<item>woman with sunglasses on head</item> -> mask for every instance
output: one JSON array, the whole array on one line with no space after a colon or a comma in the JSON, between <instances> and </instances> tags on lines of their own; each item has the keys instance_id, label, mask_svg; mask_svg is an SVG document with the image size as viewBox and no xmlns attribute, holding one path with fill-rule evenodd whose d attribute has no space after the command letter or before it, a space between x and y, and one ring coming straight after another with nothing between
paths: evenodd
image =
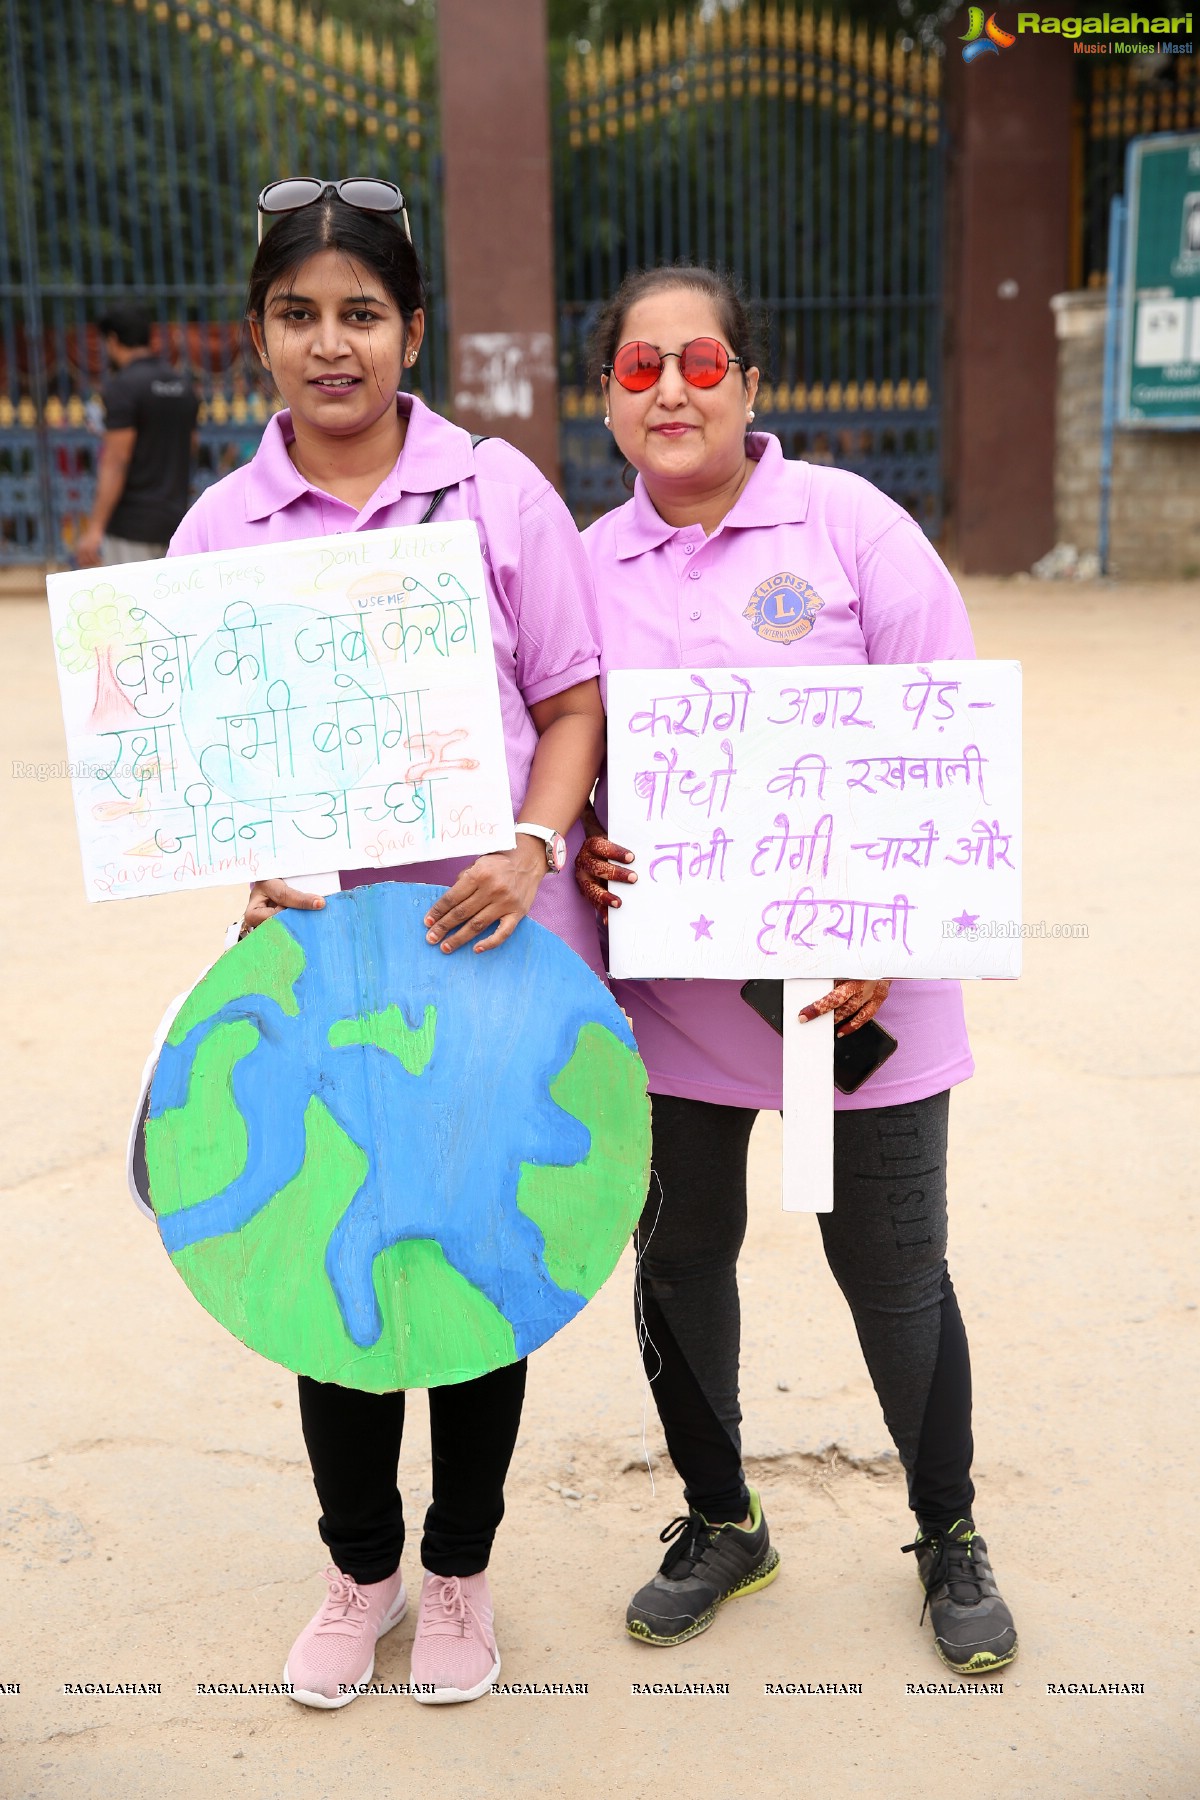
<instances>
[{"instance_id":1,"label":"woman with sunglasses on head","mask_svg":"<svg viewBox=\"0 0 1200 1800\"><path fill-rule=\"evenodd\" d=\"M912 518L863 479L842 470L785 461L778 438L750 430L758 381L745 308L732 281L706 268L672 267L629 274L600 318L596 338L608 427L637 476L632 499L584 532L601 614L602 683L610 669L877 663L974 656L967 616L952 579ZM782 1106L781 1038L744 1002L736 981L614 981L651 1078L654 1176L639 1230L639 1340L672 1460L683 1479L689 1512L661 1535L673 1547L627 1609L628 1633L655 1646L684 1642L709 1626L724 1601L766 1587L779 1568L758 1496L747 1487L740 1460L738 1255L745 1232L747 1147L757 1110ZM941 1659L957 1671L986 1672L1013 1659L1017 1638L972 1519L970 1375L966 1338L946 1266L945 1177L949 1088L973 1072L957 982L842 981L800 1016L834 1011L840 1037L879 1017L900 1046L865 1087L835 1097L834 1211L818 1216L827 1260L849 1303L872 1380L908 1477L909 1498L919 1524L914 1549ZM595 819L576 864L581 890L600 911L623 903L608 884L637 881L631 855Z\"/></svg>"},{"instance_id":2,"label":"woman with sunglasses on head","mask_svg":"<svg viewBox=\"0 0 1200 1800\"><path fill-rule=\"evenodd\" d=\"M191 553L442 520L474 520L481 541L518 847L471 859L340 873L342 888L380 879L428 882L449 887L427 917L429 955L498 946L528 913L553 930L602 975L594 915L561 867L583 836L577 822L602 760L603 728L591 579L574 524L550 485L520 453L496 438L477 442L400 390L420 351L426 319L422 280L398 189L382 181L272 183L259 200L268 222L251 272L247 311L253 344L287 408L271 419L253 461L203 492L171 543L172 553ZM404 1418L404 1393L370 1394L300 1377L301 1420L322 1512L319 1530L332 1556L327 1600L293 1645L284 1671L296 1699L317 1707L341 1707L372 1674L376 1640L402 1618L407 1602L399 1567L405 1529L396 1473ZM520 1420L527 1371L524 1360L474 1380L429 1391L434 1489L421 1547L424 1574L412 1661L415 1698L437 1702L472 1700L488 1691L500 1668L485 1566L504 1509L503 1487ZM255 883L244 916L247 930L289 907L318 908L324 902L277 879Z\"/></svg>"}]
</instances>

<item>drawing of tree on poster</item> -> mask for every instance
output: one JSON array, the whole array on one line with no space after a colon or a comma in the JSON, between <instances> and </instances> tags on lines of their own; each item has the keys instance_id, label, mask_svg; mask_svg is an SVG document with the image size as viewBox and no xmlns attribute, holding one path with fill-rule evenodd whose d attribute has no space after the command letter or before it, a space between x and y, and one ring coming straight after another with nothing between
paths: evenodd
<instances>
[{"instance_id":1,"label":"drawing of tree on poster","mask_svg":"<svg viewBox=\"0 0 1200 1800\"><path fill-rule=\"evenodd\" d=\"M94 665L96 672L96 689L90 720L91 727L97 731L116 728L138 716L115 675L114 653L126 650L130 643L145 641L146 631L132 596L118 593L110 582L102 582L71 597L67 620L55 636L59 660L71 673L80 673Z\"/></svg>"}]
</instances>

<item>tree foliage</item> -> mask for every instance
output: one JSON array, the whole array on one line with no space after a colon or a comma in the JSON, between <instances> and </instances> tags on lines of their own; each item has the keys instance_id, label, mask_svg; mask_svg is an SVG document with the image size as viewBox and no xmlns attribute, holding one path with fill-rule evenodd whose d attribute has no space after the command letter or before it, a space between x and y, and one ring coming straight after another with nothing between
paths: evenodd
<instances>
[{"instance_id":1,"label":"tree foliage","mask_svg":"<svg viewBox=\"0 0 1200 1800\"><path fill-rule=\"evenodd\" d=\"M655 23L666 12L702 10L707 13L736 11L742 0L696 0L690 5L674 0L547 0L551 51L561 57L572 43L603 41ZM410 40L419 52L431 46L436 33L436 0L320 0L315 10L379 35ZM886 29L892 35L907 35L928 46L958 9L958 0L824 0L837 14Z\"/></svg>"},{"instance_id":2,"label":"tree foliage","mask_svg":"<svg viewBox=\"0 0 1200 1800\"><path fill-rule=\"evenodd\" d=\"M566 47L571 41L599 42L656 22L665 12L692 11L697 7L672 4L670 0L548 0L551 45ZM927 46L935 40L942 26L958 11L958 0L835 0L825 0L825 10L833 10L838 16L884 28L892 35L906 35ZM738 10L742 0L701 0L698 9L708 15ZM816 10L822 10L821 0L816 0Z\"/></svg>"},{"instance_id":3,"label":"tree foliage","mask_svg":"<svg viewBox=\"0 0 1200 1800\"><path fill-rule=\"evenodd\" d=\"M103 582L92 588L83 590L71 597L67 620L56 635L59 659L70 672L79 673L94 665L97 659L125 643L145 640L145 625L135 619L131 610L134 604L132 596L118 593L111 583Z\"/></svg>"}]
</instances>

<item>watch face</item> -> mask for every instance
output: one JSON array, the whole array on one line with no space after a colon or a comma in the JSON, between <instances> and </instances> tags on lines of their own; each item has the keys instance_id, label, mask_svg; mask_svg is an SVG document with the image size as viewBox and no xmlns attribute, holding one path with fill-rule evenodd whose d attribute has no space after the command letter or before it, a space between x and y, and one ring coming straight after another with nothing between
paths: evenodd
<instances>
[{"instance_id":1,"label":"watch face","mask_svg":"<svg viewBox=\"0 0 1200 1800\"><path fill-rule=\"evenodd\" d=\"M550 868L555 872L561 872L565 865L567 857L567 848L564 838L556 832L547 844L547 857Z\"/></svg>"}]
</instances>

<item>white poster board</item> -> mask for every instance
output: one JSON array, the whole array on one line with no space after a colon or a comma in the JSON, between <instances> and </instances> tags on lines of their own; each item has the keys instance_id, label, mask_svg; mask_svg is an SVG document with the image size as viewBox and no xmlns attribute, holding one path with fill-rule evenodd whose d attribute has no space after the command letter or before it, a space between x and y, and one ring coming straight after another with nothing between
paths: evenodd
<instances>
[{"instance_id":1,"label":"white poster board","mask_svg":"<svg viewBox=\"0 0 1200 1800\"><path fill-rule=\"evenodd\" d=\"M1020 969L1020 667L1015 662L955 662L915 665L614 671L608 677L608 829L614 840L634 850L639 880L609 917L611 968L616 977L746 979L754 976L864 978L1016 977Z\"/></svg>"},{"instance_id":2,"label":"white poster board","mask_svg":"<svg viewBox=\"0 0 1200 1800\"><path fill-rule=\"evenodd\" d=\"M381 530L53 575L47 581L87 895L100 900L344 869L382 867L510 848L515 841L489 612L477 531L470 521Z\"/></svg>"}]
</instances>

